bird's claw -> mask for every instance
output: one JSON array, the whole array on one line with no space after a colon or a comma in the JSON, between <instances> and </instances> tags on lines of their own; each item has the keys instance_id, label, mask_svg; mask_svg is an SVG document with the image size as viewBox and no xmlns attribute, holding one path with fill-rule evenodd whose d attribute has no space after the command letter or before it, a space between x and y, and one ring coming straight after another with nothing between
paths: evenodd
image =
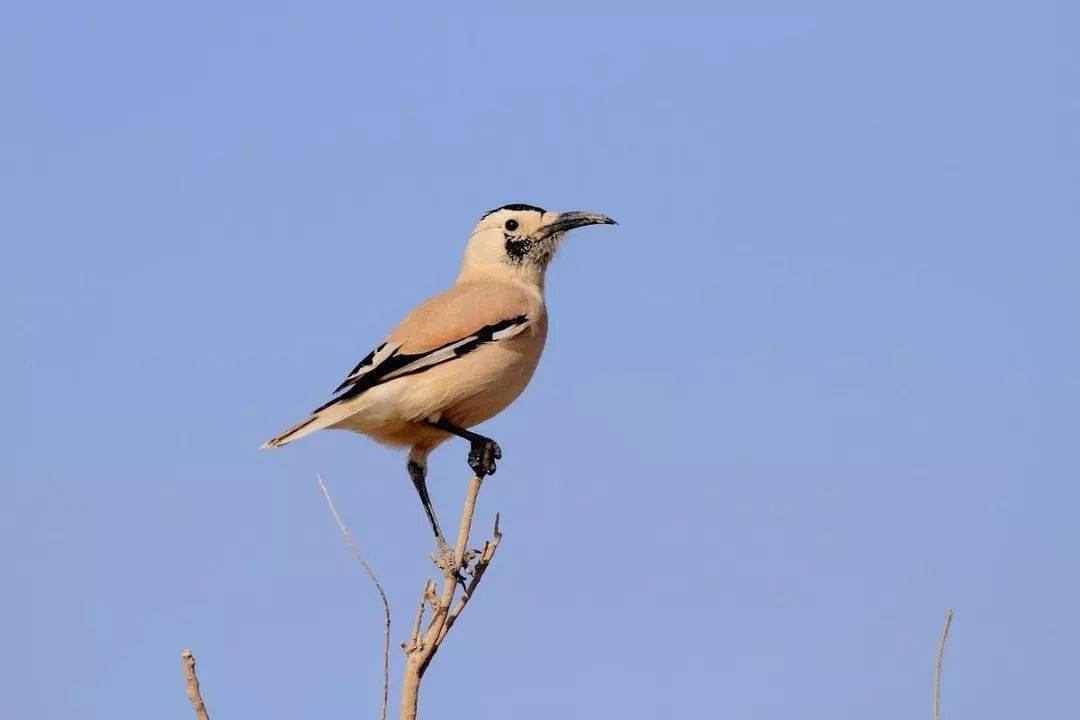
<instances>
[{"instance_id":1,"label":"bird's claw","mask_svg":"<svg viewBox=\"0 0 1080 720\"><path fill-rule=\"evenodd\" d=\"M454 566L454 551L445 541L442 537L436 537L436 544L437 553L431 553L429 556L435 565L445 572Z\"/></svg>"},{"instance_id":2,"label":"bird's claw","mask_svg":"<svg viewBox=\"0 0 1080 720\"><path fill-rule=\"evenodd\" d=\"M461 566L455 566L454 550L441 538L437 538L436 542L438 550L438 554L432 553L430 556L434 564L448 576L452 575L457 583L464 589L466 588L466 580L464 572L468 565L468 552Z\"/></svg>"},{"instance_id":3,"label":"bird's claw","mask_svg":"<svg viewBox=\"0 0 1080 720\"><path fill-rule=\"evenodd\" d=\"M472 444L468 458L468 463L470 467L478 477L482 477L495 474L497 467L495 461L502 458L502 450L494 440L485 439L477 441Z\"/></svg>"}]
</instances>

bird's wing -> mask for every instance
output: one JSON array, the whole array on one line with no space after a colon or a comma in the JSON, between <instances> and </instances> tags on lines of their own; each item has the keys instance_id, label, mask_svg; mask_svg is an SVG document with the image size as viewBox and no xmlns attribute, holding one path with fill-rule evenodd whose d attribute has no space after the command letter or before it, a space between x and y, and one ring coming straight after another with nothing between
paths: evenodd
<instances>
[{"instance_id":1,"label":"bird's wing","mask_svg":"<svg viewBox=\"0 0 1080 720\"><path fill-rule=\"evenodd\" d=\"M485 345L509 339L523 331L530 323L531 299L524 293L501 287L489 287L478 284L464 284L424 302L405 318L386 339L359 362L335 391L335 397L313 412L318 412L346 399L352 398L381 383L408 375L416 374L463 356Z\"/></svg>"}]
</instances>

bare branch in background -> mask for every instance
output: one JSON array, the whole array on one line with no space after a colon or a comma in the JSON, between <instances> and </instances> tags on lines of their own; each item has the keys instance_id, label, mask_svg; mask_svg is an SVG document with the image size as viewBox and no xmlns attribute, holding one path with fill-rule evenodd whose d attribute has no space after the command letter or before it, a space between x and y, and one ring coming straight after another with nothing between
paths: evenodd
<instances>
[{"instance_id":1,"label":"bare branch in background","mask_svg":"<svg viewBox=\"0 0 1080 720\"><path fill-rule=\"evenodd\" d=\"M196 661L190 649L185 649L182 654L187 690L187 695L192 705L199 720L209 720L209 716L204 702L201 695L199 681L196 672Z\"/></svg>"},{"instance_id":2,"label":"bare branch in background","mask_svg":"<svg viewBox=\"0 0 1080 720\"><path fill-rule=\"evenodd\" d=\"M384 607L385 626L384 635L381 719L386 720L387 714L389 681L388 672L391 618L388 601L385 593L373 570L368 563L340 517L327 487L321 476L317 475L316 478L327 502L330 511L344 537L347 546L362 566L377 590Z\"/></svg>"},{"instance_id":3,"label":"bare branch in background","mask_svg":"<svg viewBox=\"0 0 1080 720\"><path fill-rule=\"evenodd\" d=\"M436 594L437 584L429 579L425 583L410 642L401 644L406 654L406 665L402 687L401 720L416 720L420 683L431 661L460 614L471 598L492 559L501 540L497 515L492 539L485 542L481 550L466 552L477 498L483 479L478 476L473 478L467 491L452 559L441 567L444 576L441 590ZM454 597L463 572L472 575L461 598L454 605ZM432 606L432 616L425 630L420 633L425 607L429 602Z\"/></svg>"},{"instance_id":4,"label":"bare branch in background","mask_svg":"<svg viewBox=\"0 0 1080 720\"><path fill-rule=\"evenodd\" d=\"M940 714L941 681L944 651L949 632L951 625L953 614L951 607L947 612L943 629L941 634L937 652L934 691L934 705L933 716L934 720L939 720Z\"/></svg>"}]
</instances>

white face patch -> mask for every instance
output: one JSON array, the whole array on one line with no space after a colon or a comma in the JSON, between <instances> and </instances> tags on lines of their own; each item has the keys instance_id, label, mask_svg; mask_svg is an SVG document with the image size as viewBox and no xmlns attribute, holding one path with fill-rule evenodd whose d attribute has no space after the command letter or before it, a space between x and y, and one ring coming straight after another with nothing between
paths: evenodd
<instances>
[{"instance_id":1,"label":"white face patch","mask_svg":"<svg viewBox=\"0 0 1080 720\"><path fill-rule=\"evenodd\" d=\"M546 216L558 216L531 205L508 205L486 214L479 222L470 236L462 266L462 271L480 270L519 278L523 273L535 282L536 269L542 271L543 263L535 260L535 252L547 241L538 239ZM547 256L547 252L541 252L539 256Z\"/></svg>"}]
</instances>

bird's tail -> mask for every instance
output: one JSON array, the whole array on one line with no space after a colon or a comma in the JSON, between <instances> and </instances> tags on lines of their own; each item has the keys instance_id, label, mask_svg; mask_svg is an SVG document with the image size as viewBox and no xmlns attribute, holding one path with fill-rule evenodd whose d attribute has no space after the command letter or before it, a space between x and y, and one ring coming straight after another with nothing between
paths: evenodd
<instances>
[{"instance_id":1,"label":"bird's tail","mask_svg":"<svg viewBox=\"0 0 1080 720\"><path fill-rule=\"evenodd\" d=\"M280 447L314 432L331 426L356 412L357 408L353 405L348 403L334 403L319 409L306 420L296 425L279 435L267 441L262 445L260 449L272 449Z\"/></svg>"},{"instance_id":2,"label":"bird's tail","mask_svg":"<svg viewBox=\"0 0 1080 720\"><path fill-rule=\"evenodd\" d=\"M310 418L298 424L281 434L269 440L262 444L261 449L273 449L285 445L294 440L304 436L319 429L315 424L318 419L317 415Z\"/></svg>"}]
</instances>

